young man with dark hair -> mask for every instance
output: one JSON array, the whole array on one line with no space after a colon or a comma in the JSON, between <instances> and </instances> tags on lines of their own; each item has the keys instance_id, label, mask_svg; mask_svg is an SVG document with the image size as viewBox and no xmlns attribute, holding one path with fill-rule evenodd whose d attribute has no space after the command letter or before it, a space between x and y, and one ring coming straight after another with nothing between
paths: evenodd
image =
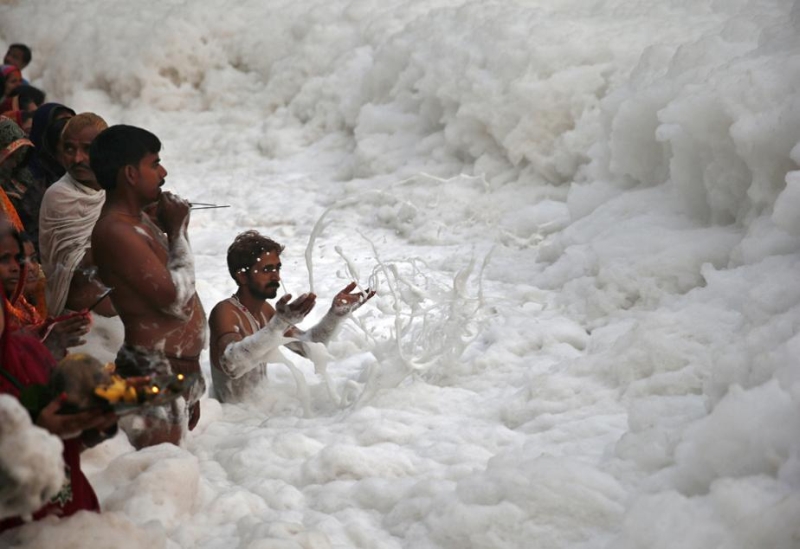
<instances>
[{"instance_id":1,"label":"young man with dark hair","mask_svg":"<svg viewBox=\"0 0 800 549\"><path fill-rule=\"evenodd\" d=\"M247 231L238 235L228 250L227 259L229 272L239 288L234 295L216 305L212 311L209 320L211 335L210 349L214 390L218 399L223 402L235 402L243 400L267 375L266 370L269 354L285 343L293 351L305 354L303 342L327 343L345 317L373 296L375 291L353 292L357 284L351 283L336 295L329 311L317 325L305 332L296 327L314 307L316 297L313 293L303 294L290 303L291 295L287 294L278 300L274 308L266 300L276 297L280 282L280 255L285 247L255 231Z\"/></svg>"},{"instance_id":2,"label":"young man with dark hair","mask_svg":"<svg viewBox=\"0 0 800 549\"><path fill-rule=\"evenodd\" d=\"M92 143L90 151L91 167L98 182L106 191L106 200L92 235L92 250L101 280L113 289L111 299L124 325L124 343L116 358L117 373L125 377L159 374L197 374L200 378L186 397L166 407L151 408L141 414L142 422L128 421L123 427L136 448L167 442L179 444L186 428L193 429L200 416L199 399L205 389L199 363L199 355L205 344L206 324L205 315L195 289L194 261L187 238L189 203L170 193L161 191L167 173L160 161L161 142L151 132L133 126L115 125L100 133ZM156 216L160 227L156 226L142 210L153 204L157 205Z\"/></svg>"}]
</instances>

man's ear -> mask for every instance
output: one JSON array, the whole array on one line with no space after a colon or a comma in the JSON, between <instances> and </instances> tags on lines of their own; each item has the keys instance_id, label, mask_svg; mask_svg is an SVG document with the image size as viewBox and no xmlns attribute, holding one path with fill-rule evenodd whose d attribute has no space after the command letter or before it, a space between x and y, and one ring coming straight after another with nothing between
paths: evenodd
<instances>
[{"instance_id":1,"label":"man's ear","mask_svg":"<svg viewBox=\"0 0 800 549\"><path fill-rule=\"evenodd\" d=\"M123 167L122 171L125 183L132 185L136 184L138 174L138 170L134 165L128 164Z\"/></svg>"}]
</instances>

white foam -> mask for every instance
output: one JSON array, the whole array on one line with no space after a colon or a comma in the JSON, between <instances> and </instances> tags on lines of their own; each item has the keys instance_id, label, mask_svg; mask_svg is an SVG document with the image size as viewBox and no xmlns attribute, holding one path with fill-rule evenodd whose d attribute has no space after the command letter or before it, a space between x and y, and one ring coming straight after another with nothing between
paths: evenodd
<instances>
[{"instance_id":1,"label":"white foam","mask_svg":"<svg viewBox=\"0 0 800 549\"><path fill-rule=\"evenodd\" d=\"M796 432L800 311L798 227L798 8L785 0L587 1L490 3L447 0L266 2L246 0L222 7L212 2L86 3L70 0L58 14L42 1L0 6L0 43L23 40L34 46L34 62L25 73L54 100L152 130L162 139L168 186L192 201L232 204L231 209L196 212L190 226L199 294L206 310L235 291L225 266L225 250L238 232L255 228L284 244L282 278L287 293L316 292L324 304L351 279L380 291L346 323L331 346L324 373L299 356L269 367L269 381L249 403L225 406L206 398L201 423L183 447L136 454L118 442L90 454L92 478L110 514L92 518L103 540L122 519L173 545L344 547L789 547L797 540L799 457L792 432ZM59 529L75 536L79 521L39 526L41 537ZM87 345L111 354L113 328ZM307 329L325 313L320 307L303 322Z\"/></svg>"}]
</instances>

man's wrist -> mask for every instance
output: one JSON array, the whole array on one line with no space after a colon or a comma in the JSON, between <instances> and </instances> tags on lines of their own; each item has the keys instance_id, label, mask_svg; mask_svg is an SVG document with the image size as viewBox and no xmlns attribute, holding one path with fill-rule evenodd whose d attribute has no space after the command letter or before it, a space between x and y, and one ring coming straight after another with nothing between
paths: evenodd
<instances>
[{"instance_id":1,"label":"man's wrist","mask_svg":"<svg viewBox=\"0 0 800 549\"><path fill-rule=\"evenodd\" d=\"M295 324L292 323L279 313L275 313L267 325L269 328L282 333L289 328Z\"/></svg>"}]
</instances>

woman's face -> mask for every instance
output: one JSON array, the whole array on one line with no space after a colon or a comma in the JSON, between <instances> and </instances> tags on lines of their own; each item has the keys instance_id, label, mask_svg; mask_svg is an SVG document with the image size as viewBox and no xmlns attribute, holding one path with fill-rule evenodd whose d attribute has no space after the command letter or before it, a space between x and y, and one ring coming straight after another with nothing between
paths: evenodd
<instances>
[{"instance_id":1,"label":"woman's face","mask_svg":"<svg viewBox=\"0 0 800 549\"><path fill-rule=\"evenodd\" d=\"M24 160L28 147L21 147L15 151L0 164L0 175L7 176L11 174Z\"/></svg>"},{"instance_id":2,"label":"woman's face","mask_svg":"<svg viewBox=\"0 0 800 549\"><path fill-rule=\"evenodd\" d=\"M19 260L20 258L20 251L18 243L15 237L11 233L0 238L0 282L3 286L7 296L12 295L16 288L21 269Z\"/></svg>"},{"instance_id":3,"label":"woman's face","mask_svg":"<svg viewBox=\"0 0 800 549\"><path fill-rule=\"evenodd\" d=\"M13 71L6 76L5 87L4 92L4 96L8 96L10 92L19 87L22 83L21 74L17 71Z\"/></svg>"}]
</instances>

